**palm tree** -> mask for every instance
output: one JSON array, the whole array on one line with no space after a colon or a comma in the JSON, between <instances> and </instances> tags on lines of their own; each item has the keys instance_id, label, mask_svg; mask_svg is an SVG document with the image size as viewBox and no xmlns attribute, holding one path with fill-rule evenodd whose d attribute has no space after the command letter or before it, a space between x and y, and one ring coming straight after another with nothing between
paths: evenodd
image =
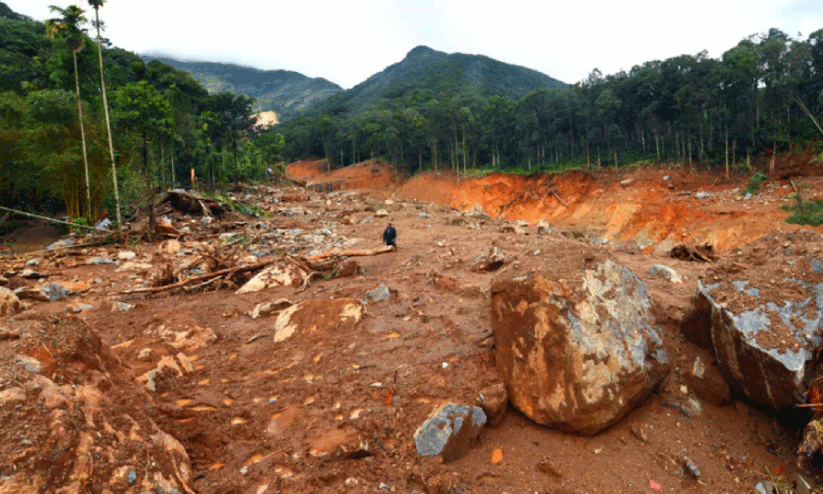
<instances>
[{"instance_id":1,"label":"palm tree","mask_svg":"<svg viewBox=\"0 0 823 494\"><path fill-rule=\"evenodd\" d=\"M119 230L122 224L121 221L120 204L117 177L117 172L114 154L112 136L110 125L110 121L104 72L102 54L102 43L101 34L102 24L99 19L99 9L105 2L105 0L88 0L89 5L93 7L95 11L95 20L94 25L97 30L97 40L99 59L99 65L104 112L106 121L110 154L111 160L113 184L115 196L116 214L116 219Z\"/></svg>"},{"instance_id":2,"label":"palm tree","mask_svg":"<svg viewBox=\"0 0 823 494\"><path fill-rule=\"evenodd\" d=\"M67 43L72 52L78 107L85 175L87 207L87 220L91 223L92 218L88 160L83 120L82 103L80 92L78 68L77 63L77 52L82 49L82 34L79 27L87 22L83 10L76 6L70 5L64 9L54 5L50 6L52 12L58 13L63 17L46 20L47 35L53 40L60 31L67 32Z\"/></svg>"}]
</instances>

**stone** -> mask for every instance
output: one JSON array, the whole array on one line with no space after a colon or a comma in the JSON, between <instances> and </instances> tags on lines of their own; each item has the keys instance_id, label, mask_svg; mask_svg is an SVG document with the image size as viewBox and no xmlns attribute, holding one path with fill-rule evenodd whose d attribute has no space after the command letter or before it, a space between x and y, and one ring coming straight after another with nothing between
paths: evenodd
<instances>
[{"instance_id":1,"label":"stone","mask_svg":"<svg viewBox=\"0 0 823 494\"><path fill-rule=\"evenodd\" d=\"M374 214L374 216L379 218L386 217L388 216L388 212L384 209L378 209Z\"/></svg>"},{"instance_id":2,"label":"stone","mask_svg":"<svg viewBox=\"0 0 823 494\"><path fill-rule=\"evenodd\" d=\"M59 301L64 299L68 297L70 293L68 289L61 284L55 283L47 283L40 287L38 291L51 302Z\"/></svg>"},{"instance_id":3,"label":"stone","mask_svg":"<svg viewBox=\"0 0 823 494\"><path fill-rule=\"evenodd\" d=\"M21 308L20 299L10 290L4 287L0 286L0 316L8 316L15 315Z\"/></svg>"},{"instance_id":4,"label":"stone","mask_svg":"<svg viewBox=\"0 0 823 494\"><path fill-rule=\"evenodd\" d=\"M151 398L136 381L131 371L117 356L81 319L55 316L9 322L21 336L18 340L3 342L5 351L0 356L0 423L15 435L0 441L0 468L6 474L0 477L0 493L76 492L114 492L132 494L151 492L180 493L192 492L193 475L189 457L181 444L157 426ZM36 332L25 329L36 326Z\"/></svg>"},{"instance_id":5,"label":"stone","mask_svg":"<svg viewBox=\"0 0 823 494\"><path fill-rule=\"evenodd\" d=\"M101 265L116 264L114 263L116 262L109 258L105 257L95 257L87 259L87 264L92 265Z\"/></svg>"},{"instance_id":6,"label":"stone","mask_svg":"<svg viewBox=\"0 0 823 494\"><path fill-rule=\"evenodd\" d=\"M117 256L118 260L126 261L130 261L135 259L137 254L133 251L127 250L122 251L118 252Z\"/></svg>"},{"instance_id":7,"label":"stone","mask_svg":"<svg viewBox=\"0 0 823 494\"><path fill-rule=\"evenodd\" d=\"M36 271L29 269L24 269L19 273L19 277L26 279L40 279L47 278L48 274Z\"/></svg>"},{"instance_id":8,"label":"stone","mask_svg":"<svg viewBox=\"0 0 823 494\"><path fill-rule=\"evenodd\" d=\"M182 249L182 245L178 240L174 239L166 239L160 243L159 247L159 251L170 254L174 254L178 253Z\"/></svg>"},{"instance_id":9,"label":"stone","mask_svg":"<svg viewBox=\"0 0 823 494\"><path fill-rule=\"evenodd\" d=\"M351 258L347 258L339 263L336 274L336 278L348 277L353 276L359 273L360 269L359 265L355 260Z\"/></svg>"},{"instance_id":10,"label":"stone","mask_svg":"<svg viewBox=\"0 0 823 494\"><path fill-rule=\"evenodd\" d=\"M506 260L506 255L495 246L492 246L487 253L479 254L475 257L471 264L471 271L494 271L502 267Z\"/></svg>"},{"instance_id":11,"label":"stone","mask_svg":"<svg viewBox=\"0 0 823 494\"><path fill-rule=\"evenodd\" d=\"M540 220L536 226L537 232L537 233L542 235L549 234L553 231L550 224L544 220Z\"/></svg>"},{"instance_id":12,"label":"stone","mask_svg":"<svg viewBox=\"0 0 823 494\"><path fill-rule=\"evenodd\" d=\"M261 317L267 317L278 313L295 304L287 299L279 299L273 302L269 302L258 304L252 311L249 316L253 319L257 319Z\"/></svg>"},{"instance_id":13,"label":"stone","mask_svg":"<svg viewBox=\"0 0 823 494\"><path fill-rule=\"evenodd\" d=\"M414 440L417 454L427 456L442 456L444 462L454 461L465 455L474 443L487 419L485 414L481 408L447 403L434 411L414 433Z\"/></svg>"},{"instance_id":14,"label":"stone","mask_svg":"<svg viewBox=\"0 0 823 494\"><path fill-rule=\"evenodd\" d=\"M283 259L275 262L261 271L237 290L236 294L250 293L281 286L289 286L295 288L299 288L303 285L308 274L300 267Z\"/></svg>"},{"instance_id":15,"label":"stone","mask_svg":"<svg viewBox=\"0 0 823 494\"><path fill-rule=\"evenodd\" d=\"M504 383L500 382L485 388L481 390L477 401L479 406L482 408L488 419L487 426L494 427L500 424L505 416L508 404L508 393Z\"/></svg>"},{"instance_id":16,"label":"stone","mask_svg":"<svg viewBox=\"0 0 823 494\"><path fill-rule=\"evenodd\" d=\"M350 427L343 427L345 428L328 431L313 441L308 452L312 457L320 459L350 459L361 458L369 455L369 444L358 431Z\"/></svg>"},{"instance_id":17,"label":"stone","mask_svg":"<svg viewBox=\"0 0 823 494\"><path fill-rule=\"evenodd\" d=\"M716 406L724 406L730 404L732 400L731 390L729 385L723 377L712 355L707 351L703 349L703 353L698 354L684 373L684 380L690 389L699 398Z\"/></svg>"},{"instance_id":18,"label":"stone","mask_svg":"<svg viewBox=\"0 0 823 494\"><path fill-rule=\"evenodd\" d=\"M116 301L112 303L112 312L117 311L124 312L132 310L134 307L134 305L128 303Z\"/></svg>"},{"instance_id":19,"label":"stone","mask_svg":"<svg viewBox=\"0 0 823 494\"><path fill-rule=\"evenodd\" d=\"M278 343L286 340L298 333L309 334L320 332L343 331L356 325L361 321L365 313L365 306L358 300L349 298L331 299L312 299L303 301L284 310L280 313L275 321L274 342Z\"/></svg>"},{"instance_id":20,"label":"stone","mask_svg":"<svg viewBox=\"0 0 823 494\"><path fill-rule=\"evenodd\" d=\"M213 342L218 338L212 329L200 325L195 321L186 317L179 317L175 314L169 313L155 315L153 320L143 332L142 336L151 340L157 340L165 342L182 352L191 353Z\"/></svg>"},{"instance_id":21,"label":"stone","mask_svg":"<svg viewBox=\"0 0 823 494\"><path fill-rule=\"evenodd\" d=\"M369 303L373 304L390 300L391 295L389 290L385 284L381 284L381 285L374 289L367 292L367 298Z\"/></svg>"},{"instance_id":22,"label":"stone","mask_svg":"<svg viewBox=\"0 0 823 494\"><path fill-rule=\"evenodd\" d=\"M681 276L673 269L660 264L656 264L649 269L649 274L653 276L661 276L667 279L674 284L681 284L683 281Z\"/></svg>"},{"instance_id":23,"label":"stone","mask_svg":"<svg viewBox=\"0 0 823 494\"><path fill-rule=\"evenodd\" d=\"M593 257L587 257L582 265L563 279L552 279L555 269L524 277L496 280L491 287L492 324L497 352L497 368L507 386L511 404L537 423L581 434L594 434L612 425L645 400L669 371L668 359L653 315L652 302L645 284L630 270L607 259L599 261Z\"/></svg>"}]
</instances>

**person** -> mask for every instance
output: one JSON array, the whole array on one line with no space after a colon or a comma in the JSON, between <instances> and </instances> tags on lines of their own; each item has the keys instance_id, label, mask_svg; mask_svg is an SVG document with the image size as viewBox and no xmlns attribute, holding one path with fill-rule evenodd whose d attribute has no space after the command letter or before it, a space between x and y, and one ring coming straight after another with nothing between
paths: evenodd
<instances>
[{"instance_id":1,"label":"person","mask_svg":"<svg viewBox=\"0 0 823 494\"><path fill-rule=\"evenodd\" d=\"M396 229L393 227L391 223L389 223L383 233L383 241L386 245L396 247L396 243L397 233Z\"/></svg>"}]
</instances>

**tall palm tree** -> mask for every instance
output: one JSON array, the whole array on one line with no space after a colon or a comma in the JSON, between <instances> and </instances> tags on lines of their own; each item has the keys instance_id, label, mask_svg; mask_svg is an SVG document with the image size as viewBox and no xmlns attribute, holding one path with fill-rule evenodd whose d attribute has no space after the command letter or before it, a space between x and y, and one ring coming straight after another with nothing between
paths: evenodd
<instances>
[{"instance_id":1,"label":"tall palm tree","mask_svg":"<svg viewBox=\"0 0 823 494\"><path fill-rule=\"evenodd\" d=\"M92 222L92 217L88 161L82 109L77 61L77 54L82 48L82 34L79 26L87 22L84 11L77 6L71 5L64 9L54 5L50 6L52 12L60 13L61 17L46 20L47 35L54 40L59 32L65 32L67 36L67 43L72 52L78 108L85 176L87 207L87 221Z\"/></svg>"},{"instance_id":2,"label":"tall palm tree","mask_svg":"<svg viewBox=\"0 0 823 494\"><path fill-rule=\"evenodd\" d=\"M97 40L99 60L99 65L103 103L108 135L108 139L111 161L113 184L115 196L116 214L116 218L118 229L122 227L118 186L117 179L117 172L114 154L112 135L110 125L110 121L104 72L102 54L102 43L101 34L102 24L99 19L99 8L103 6L106 0L88 0L89 5L93 7L95 11L95 20L94 25L97 31Z\"/></svg>"}]
</instances>

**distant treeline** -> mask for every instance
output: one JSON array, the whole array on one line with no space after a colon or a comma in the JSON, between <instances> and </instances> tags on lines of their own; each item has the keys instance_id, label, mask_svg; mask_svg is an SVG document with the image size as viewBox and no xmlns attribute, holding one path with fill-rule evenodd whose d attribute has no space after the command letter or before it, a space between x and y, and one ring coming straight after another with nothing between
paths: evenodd
<instances>
[{"instance_id":1,"label":"distant treeline","mask_svg":"<svg viewBox=\"0 0 823 494\"><path fill-rule=\"evenodd\" d=\"M200 184L211 186L264 177L268 163L278 162L282 138L274 134L259 135L253 132L250 98L229 93L211 94L188 74L158 62L145 63L133 53L103 45L102 61L105 79L101 79L97 40L86 34L89 23L94 27L95 5L101 6L104 0L89 0L89 9L85 12L77 6L54 9L54 18L43 24L17 14L0 1L0 191L0 205L34 210L65 211L73 218L81 217L93 222L107 212L114 218L115 198L112 174L116 169L121 208L125 213L135 204L143 204L156 189L174 184L191 187L191 168ZM112 141L111 148L103 101L105 81Z\"/></svg>"},{"instance_id":2,"label":"distant treeline","mask_svg":"<svg viewBox=\"0 0 823 494\"><path fill-rule=\"evenodd\" d=\"M287 159L320 156L339 166L373 157L383 157L404 165L407 170L488 168L533 170L555 168L561 165L619 166L639 162L703 163L707 165L735 164L773 152L785 152L821 140L821 132L815 124L823 118L823 29L814 32L805 40L796 40L774 28L766 34L747 37L716 60L704 53L648 62L629 71L605 76L596 69L582 82L559 89L538 89L515 101L454 84L450 73L432 74L405 81L403 90L366 106L355 108L342 104L328 106L321 112L285 123L277 129L285 138Z\"/></svg>"}]
</instances>

